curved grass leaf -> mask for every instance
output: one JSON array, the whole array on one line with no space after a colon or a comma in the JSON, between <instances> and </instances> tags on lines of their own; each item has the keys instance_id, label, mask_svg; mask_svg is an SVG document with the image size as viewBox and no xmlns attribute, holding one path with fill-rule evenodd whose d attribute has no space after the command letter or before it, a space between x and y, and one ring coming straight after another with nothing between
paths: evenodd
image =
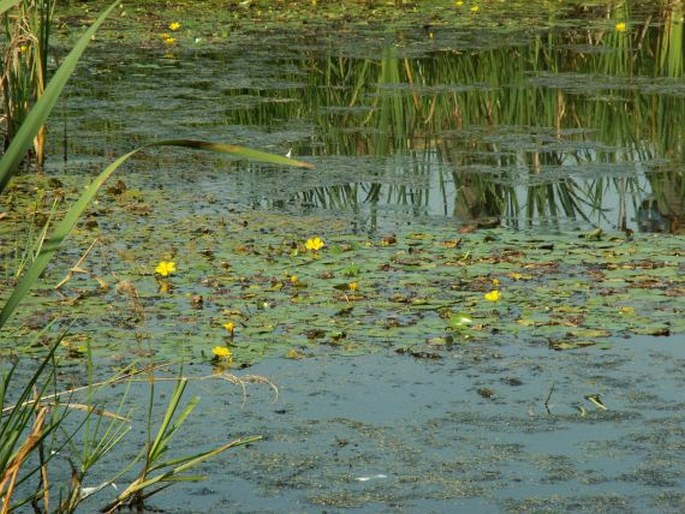
<instances>
[{"instance_id":1,"label":"curved grass leaf","mask_svg":"<svg viewBox=\"0 0 685 514\"><path fill-rule=\"evenodd\" d=\"M194 149L230 154L240 158L279 165L295 166L300 168L313 169L313 165L307 162L294 160L287 157L235 145L209 142L194 140L167 140L147 145L150 146L179 146Z\"/></svg>"}]
</instances>

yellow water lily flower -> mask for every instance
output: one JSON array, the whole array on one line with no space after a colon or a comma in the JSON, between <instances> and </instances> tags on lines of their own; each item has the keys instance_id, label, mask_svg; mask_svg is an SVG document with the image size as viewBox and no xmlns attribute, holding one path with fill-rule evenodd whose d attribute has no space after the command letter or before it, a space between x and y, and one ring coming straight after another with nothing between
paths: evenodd
<instances>
[{"instance_id":1,"label":"yellow water lily flower","mask_svg":"<svg viewBox=\"0 0 685 514\"><path fill-rule=\"evenodd\" d=\"M494 290L485 294L485 298L487 301L496 302L500 299L501 295L499 290Z\"/></svg>"},{"instance_id":2,"label":"yellow water lily flower","mask_svg":"<svg viewBox=\"0 0 685 514\"><path fill-rule=\"evenodd\" d=\"M324 247L325 245L324 241L319 237L317 235L316 237L310 238L305 242L305 248L308 250L313 251L317 251Z\"/></svg>"},{"instance_id":3,"label":"yellow water lily flower","mask_svg":"<svg viewBox=\"0 0 685 514\"><path fill-rule=\"evenodd\" d=\"M233 361L233 354L230 349L223 346L216 346L211 349L215 359L225 362L230 363Z\"/></svg>"},{"instance_id":4,"label":"yellow water lily flower","mask_svg":"<svg viewBox=\"0 0 685 514\"><path fill-rule=\"evenodd\" d=\"M621 33L626 32L627 28L627 27L626 23L622 22L620 22L616 24L615 27L616 32Z\"/></svg>"},{"instance_id":5,"label":"yellow water lily flower","mask_svg":"<svg viewBox=\"0 0 685 514\"><path fill-rule=\"evenodd\" d=\"M168 276L176 271L176 267L174 261L161 261L158 265L155 270L156 273L163 277Z\"/></svg>"},{"instance_id":6,"label":"yellow water lily flower","mask_svg":"<svg viewBox=\"0 0 685 514\"><path fill-rule=\"evenodd\" d=\"M228 322L224 324L223 323L224 328L232 335L233 335L235 328L235 323L233 322Z\"/></svg>"},{"instance_id":7,"label":"yellow water lily flower","mask_svg":"<svg viewBox=\"0 0 685 514\"><path fill-rule=\"evenodd\" d=\"M169 30L174 31L176 31L180 29L181 27L181 23L177 22L173 22L168 25Z\"/></svg>"},{"instance_id":8,"label":"yellow water lily flower","mask_svg":"<svg viewBox=\"0 0 685 514\"><path fill-rule=\"evenodd\" d=\"M470 12L475 14L475 13L479 12L479 6L475 5L470 8Z\"/></svg>"}]
</instances>

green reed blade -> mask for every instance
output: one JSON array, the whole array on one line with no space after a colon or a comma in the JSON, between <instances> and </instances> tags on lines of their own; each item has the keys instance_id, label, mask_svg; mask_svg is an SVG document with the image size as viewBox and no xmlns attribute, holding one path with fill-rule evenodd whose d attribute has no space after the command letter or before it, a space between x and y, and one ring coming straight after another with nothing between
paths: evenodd
<instances>
[{"instance_id":1,"label":"green reed blade","mask_svg":"<svg viewBox=\"0 0 685 514\"><path fill-rule=\"evenodd\" d=\"M209 142L194 140L167 140L148 145L151 146L178 146L193 149L210 151L229 154L237 157L271 164L291 166L310 169L314 166L307 162L294 160L287 157L235 145Z\"/></svg>"}]
</instances>

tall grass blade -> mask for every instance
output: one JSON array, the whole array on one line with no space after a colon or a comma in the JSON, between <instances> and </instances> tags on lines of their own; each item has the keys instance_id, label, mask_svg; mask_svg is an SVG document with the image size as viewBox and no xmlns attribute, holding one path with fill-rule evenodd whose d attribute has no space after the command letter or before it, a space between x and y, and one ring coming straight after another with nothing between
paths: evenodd
<instances>
[{"instance_id":1,"label":"tall grass blade","mask_svg":"<svg viewBox=\"0 0 685 514\"><path fill-rule=\"evenodd\" d=\"M14 375L16 363L0 381L0 403L2 410L0 417L0 512L8 512L29 501L41 492L39 492L12 505L15 488L39 472L41 464L32 460L32 456L39 451L45 440L57 429L67 413L66 411L54 417L48 416L49 408L41 402L41 398L55 376L54 352L59 345L63 335L51 347L48 353L24 385L12 406L5 407L8 389L11 383L16 390ZM53 324L48 324L35 339L38 340ZM47 460L53 457L51 453ZM25 467L30 468L23 472Z\"/></svg>"},{"instance_id":2,"label":"tall grass blade","mask_svg":"<svg viewBox=\"0 0 685 514\"><path fill-rule=\"evenodd\" d=\"M175 387L167 409L161 425L158 430L157 435L148 452L148 462L153 465L158 458L163 454L168 447L167 443L196 404L197 400L192 401L184 410L181 420L177 420L172 426L171 424L175 413L178 408L188 382L186 379L181 378L177 383Z\"/></svg>"}]
</instances>

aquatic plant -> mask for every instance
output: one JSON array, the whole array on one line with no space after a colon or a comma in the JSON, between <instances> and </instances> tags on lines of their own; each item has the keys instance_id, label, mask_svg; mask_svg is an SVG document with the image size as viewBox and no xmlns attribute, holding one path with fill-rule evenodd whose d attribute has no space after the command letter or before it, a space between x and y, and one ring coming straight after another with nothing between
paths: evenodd
<instances>
[{"instance_id":1,"label":"aquatic plant","mask_svg":"<svg viewBox=\"0 0 685 514\"><path fill-rule=\"evenodd\" d=\"M260 440L261 436L249 436L235 439L218 447L177 458L170 458L172 439L191 415L198 402L197 396L182 406L184 392L190 380L223 379L243 387L250 382L269 382L261 377L251 376L241 378L224 374L217 374L191 379L182 376L168 379L157 377L156 381L173 380L175 385L160 426L155 433L149 432L149 441L132 460L112 475L94 485L87 484L92 468L116 449L134 424L131 415L123 412L130 386L142 373L153 373L155 369L128 367L104 381L96 382L93 375L92 353L87 349L88 384L84 387L55 391L59 366L55 352L65 341L66 331L63 331L19 391L16 386L18 362L1 375L0 387L0 507L2 512L9 512L30 504L43 507L46 512L75 512L87 499L111 485L115 487L135 465L140 464L141 469L137 477L101 511L112 512L125 505L141 508L146 499L179 480L199 480L203 477L183 475L186 471L224 451ZM116 411L105 410L96 396L97 392L124 387ZM149 379L151 397L146 415L149 430L155 416L152 411L155 379ZM64 481L62 469L65 459L71 468L70 481ZM230 351L222 353L221 361L230 364ZM76 401L78 393L86 390L85 402ZM34 488L28 482L36 476L37 480ZM39 336L43 336L50 330L48 324ZM74 420L76 413L82 413L82 419Z\"/></svg>"},{"instance_id":2,"label":"aquatic plant","mask_svg":"<svg viewBox=\"0 0 685 514\"><path fill-rule=\"evenodd\" d=\"M59 425L61 417L49 416L49 408L39 402L54 377L55 367L49 367L57 345L53 346L36 370L26 382L16 398L15 403L8 408L10 384L16 390L14 376L16 364L3 374L0 383L0 460L0 497L2 501L2 512L9 512L16 487L25 479L19 474L26 462L32 455L36 455L41 447L42 441L52 433ZM38 473L41 467L34 465L29 475Z\"/></svg>"},{"instance_id":3,"label":"aquatic plant","mask_svg":"<svg viewBox=\"0 0 685 514\"><path fill-rule=\"evenodd\" d=\"M212 348L212 353L215 359L220 362L232 362L233 358L233 354L232 354L231 350L224 346L216 346Z\"/></svg>"},{"instance_id":4,"label":"aquatic plant","mask_svg":"<svg viewBox=\"0 0 685 514\"><path fill-rule=\"evenodd\" d=\"M235 323L231 321L224 323L223 326L228 333L230 338L232 339L235 335Z\"/></svg>"},{"instance_id":5,"label":"aquatic plant","mask_svg":"<svg viewBox=\"0 0 685 514\"><path fill-rule=\"evenodd\" d=\"M230 449L261 440L261 436L250 436L234 440L216 448L203 452L179 458L172 458L168 456L172 439L192 413L197 404L199 398L194 398L179 412L181 401L189 380L181 377L176 383L162 422L152 442L142 451L143 459L143 466L137 478L122 491L113 501L103 508L100 512L114 512L125 506L142 510L146 499L170 486L176 481L190 478L182 474L210 458ZM152 398L149 403L150 417L153 403ZM201 477L190 477L191 480L197 480ZM230 351L228 356L221 356L225 359L230 355Z\"/></svg>"}]
</instances>

